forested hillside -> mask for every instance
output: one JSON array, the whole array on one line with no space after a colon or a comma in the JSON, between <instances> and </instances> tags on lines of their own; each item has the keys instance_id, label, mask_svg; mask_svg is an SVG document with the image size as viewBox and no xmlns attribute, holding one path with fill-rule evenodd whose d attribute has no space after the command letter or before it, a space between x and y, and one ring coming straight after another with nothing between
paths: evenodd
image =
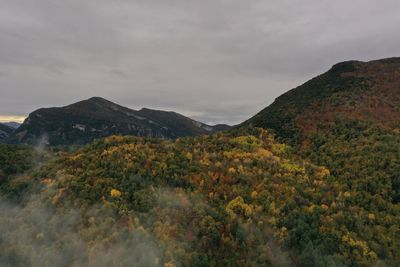
<instances>
[{"instance_id":1,"label":"forested hillside","mask_svg":"<svg viewBox=\"0 0 400 267\"><path fill-rule=\"evenodd\" d=\"M317 77L279 97L274 103L243 124L242 127L257 126L273 130L280 140L292 144L297 154L315 164L323 166L330 170L331 179L346 191L348 210L342 213L338 228L345 226L351 233L352 237L341 236L339 240L346 240L358 246L366 245L366 249L383 258L393 258L388 266L398 266L398 246L400 238L399 222L400 198L400 78L400 58L392 58L368 62L349 61L335 65L328 72ZM368 214L366 221L355 219L362 214ZM354 252L350 253L352 257L363 257ZM389 249L393 244L397 244L395 249ZM370 262L365 265L375 265Z\"/></svg>"},{"instance_id":2,"label":"forested hillside","mask_svg":"<svg viewBox=\"0 0 400 267\"><path fill-rule=\"evenodd\" d=\"M390 58L370 62L350 61L336 64L327 72L312 79L299 87L295 88L280 96L270 105L242 124L242 126L251 126L272 129L278 136L283 138L287 141L307 142L308 138L321 131L326 132L343 122L358 121L375 125L385 128L400 129L400 58Z\"/></svg>"},{"instance_id":3,"label":"forested hillside","mask_svg":"<svg viewBox=\"0 0 400 267\"><path fill-rule=\"evenodd\" d=\"M2 212L0 222L2 231L1 262L7 266L46 265L53 266L61 262L66 266L80 265L99 266L127 266L134 261L141 266L348 266L395 266L399 261L399 205L384 197L368 198L365 188L349 186L348 180L337 180L334 172L323 166L317 166L299 158L292 147L277 142L266 130L250 129L242 132L199 137L182 138L175 141L116 136L97 141L73 153L53 152L57 159L36 169L28 176L16 176L1 185L1 191L16 192L23 189L25 193L18 198L9 198ZM386 183L375 183L372 189L388 193Z\"/></svg>"}]
</instances>

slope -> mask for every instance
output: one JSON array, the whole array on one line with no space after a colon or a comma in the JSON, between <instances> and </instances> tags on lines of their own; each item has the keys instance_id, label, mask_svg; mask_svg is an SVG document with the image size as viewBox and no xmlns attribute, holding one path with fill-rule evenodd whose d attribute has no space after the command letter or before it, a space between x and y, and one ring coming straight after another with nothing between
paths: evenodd
<instances>
[{"instance_id":1,"label":"slope","mask_svg":"<svg viewBox=\"0 0 400 267\"><path fill-rule=\"evenodd\" d=\"M303 248L318 256L320 248L326 246L317 239L330 227L334 227L333 232L339 232L346 228L349 233L335 237L347 243L348 247L363 248L364 253L349 252L349 258L354 259L346 264L370 266L367 262L362 263L362 257L389 259L383 266L398 266L397 249L389 249L392 245L400 243L399 230L400 205L400 57L367 62L351 61L337 64L327 72L277 98L274 103L241 125L243 129L254 126L272 129L277 136L293 145L297 155L318 165L326 166L330 174L330 183L338 185L345 191L341 193L346 200L344 205L339 206L335 200L336 209L341 212L317 222L321 232L304 243L304 229L291 234L291 246ZM294 229L301 229L305 226L292 216ZM336 189L328 192L320 192L327 196L337 193ZM315 218L306 223L316 222Z\"/></svg>"},{"instance_id":2,"label":"slope","mask_svg":"<svg viewBox=\"0 0 400 267\"><path fill-rule=\"evenodd\" d=\"M284 94L276 99L272 104L245 122L241 126L253 126L273 129L279 136L291 140L302 141L314 133L326 130L337 123L350 120L369 123L387 128L395 129L400 127L400 57L367 62L351 61L335 64L329 71Z\"/></svg>"}]
</instances>

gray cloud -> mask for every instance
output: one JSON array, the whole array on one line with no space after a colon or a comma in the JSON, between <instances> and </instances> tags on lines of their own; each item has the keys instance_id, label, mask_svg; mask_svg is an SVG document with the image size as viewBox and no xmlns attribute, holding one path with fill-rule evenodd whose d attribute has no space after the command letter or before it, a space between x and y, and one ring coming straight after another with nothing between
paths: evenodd
<instances>
[{"instance_id":1,"label":"gray cloud","mask_svg":"<svg viewBox=\"0 0 400 267\"><path fill-rule=\"evenodd\" d=\"M147 107L179 111L194 118L211 123L237 123L246 119L270 103L279 95L327 69L336 62L350 59L367 60L400 55L400 37L398 33L400 2L396 0L356 0L352 1L300 0L267 1L263 0L244 1L238 0L114 0L71 0L67 1L41 0L0 0L0 115L26 115L34 109L45 106L59 106L96 95L133 108Z\"/></svg>"}]
</instances>

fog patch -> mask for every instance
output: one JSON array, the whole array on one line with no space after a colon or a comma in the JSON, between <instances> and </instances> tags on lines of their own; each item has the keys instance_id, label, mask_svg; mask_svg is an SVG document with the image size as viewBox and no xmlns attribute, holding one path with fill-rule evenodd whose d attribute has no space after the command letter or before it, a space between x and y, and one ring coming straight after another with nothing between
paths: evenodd
<instances>
[{"instance_id":1,"label":"fog patch","mask_svg":"<svg viewBox=\"0 0 400 267\"><path fill-rule=\"evenodd\" d=\"M86 220L93 210L100 210L100 208L92 207L84 211L80 211L69 208L57 209L47 204L48 193L32 196L25 206L12 204L4 200L0 200L0 266L8 267L21 266L43 267L64 266L159 266L162 258L162 249L149 234L141 230L123 231L118 235L116 231L116 222L111 219L111 224L107 224L110 219L107 215L95 218L99 225L90 225L92 220ZM113 231L107 240L102 232L102 223L110 227L105 227L104 231ZM95 232L88 234L91 229ZM92 237L94 240L85 240Z\"/></svg>"}]
</instances>

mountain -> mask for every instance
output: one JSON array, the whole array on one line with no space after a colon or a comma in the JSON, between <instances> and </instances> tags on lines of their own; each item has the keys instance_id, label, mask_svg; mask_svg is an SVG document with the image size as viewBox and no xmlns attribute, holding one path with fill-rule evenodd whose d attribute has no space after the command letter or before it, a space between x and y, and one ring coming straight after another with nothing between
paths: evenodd
<instances>
[{"instance_id":1,"label":"mountain","mask_svg":"<svg viewBox=\"0 0 400 267\"><path fill-rule=\"evenodd\" d=\"M34 144L43 141L53 145L83 144L91 141L94 139L116 134L121 135L129 135L166 138L175 138L185 136L192 136L212 133L220 129L220 126L214 127L193 120L177 113L147 109L142 109L138 111L121 106L100 97L95 97L63 107L45 108L39 109L31 113L21 126L17 129L11 141Z\"/></svg>"},{"instance_id":2,"label":"mountain","mask_svg":"<svg viewBox=\"0 0 400 267\"><path fill-rule=\"evenodd\" d=\"M367 189L372 196L378 192L380 183L385 189L381 188L380 194L384 194L387 201L395 204L400 203L400 158L399 154L400 148L400 58L389 58L369 62L353 61L343 62L335 65L327 72L286 93L279 97L270 105L241 125L243 129L254 126L273 130L277 136L295 146L299 154L310 159L314 163L328 167L338 180L350 182L353 189L363 191Z\"/></svg>"},{"instance_id":3,"label":"mountain","mask_svg":"<svg viewBox=\"0 0 400 267\"><path fill-rule=\"evenodd\" d=\"M5 142L14 131L14 128L11 127L5 124L1 123L0 124L0 143L1 143Z\"/></svg>"},{"instance_id":4,"label":"mountain","mask_svg":"<svg viewBox=\"0 0 400 267\"><path fill-rule=\"evenodd\" d=\"M130 266L134 262L144 266L400 266L400 189L399 72L399 58L368 62L351 61L337 64L329 71L279 97L274 103L235 130L211 135L179 138L169 140L128 136L108 136L74 150L54 148L35 149L31 146L0 145L0 198L6 200L6 205L0 205L0 229L6 234L0 243L0 266L43 266L43 262L53 265L84 266ZM31 115L25 123L62 126L70 119L71 128L82 134L102 123L116 126L131 125L132 118L149 125L164 123L171 130L185 134L192 121L175 113L147 110L133 111L96 97L64 108L50 109L54 119L44 111ZM49 137L53 139L59 128L54 129Z\"/></svg>"},{"instance_id":5,"label":"mountain","mask_svg":"<svg viewBox=\"0 0 400 267\"><path fill-rule=\"evenodd\" d=\"M22 124L21 123L15 122L3 122L5 123L1 123L14 129L20 128L18 127Z\"/></svg>"},{"instance_id":6,"label":"mountain","mask_svg":"<svg viewBox=\"0 0 400 267\"><path fill-rule=\"evenodd\" d=\"M303 217L297 217L293 214L287 216L293 220L289 227L285 226L289 232L288 245L310 256L305 266L327 266L311 255L346 254L345 266L374 266L382 264L386 266L399 266L400 257L396 256L400 250L400 239L398 235L400 227L400 94L400 58L390 58L367 62L351 61L336 64L327 72L280 96L269 106L241 125L241 131L251 130L253 126L272 129L281 141L288 141L299 157L327 169L327 177L317 182L324 186L329 185L329 190L318 190L320 197L319 201L328 207L324 212L310 214Z\"/></svg>"},{"instance_id":7,"label":"mountain","mask_svg":"<svg viewBox=\"0 0 400 267\"><path fill-rule=\"evenodd\" d=\"M241 126L252 126L272 129L281 137L292 140L303 141L309 136L329 129L340 123L354 121L377 125L389 129L398 129L400 125L400 58L390 58L368 62L352 61L343 62L333 66L329 71L278 97L273 103L245 122Z\"/></svg>"}]
</instances>

